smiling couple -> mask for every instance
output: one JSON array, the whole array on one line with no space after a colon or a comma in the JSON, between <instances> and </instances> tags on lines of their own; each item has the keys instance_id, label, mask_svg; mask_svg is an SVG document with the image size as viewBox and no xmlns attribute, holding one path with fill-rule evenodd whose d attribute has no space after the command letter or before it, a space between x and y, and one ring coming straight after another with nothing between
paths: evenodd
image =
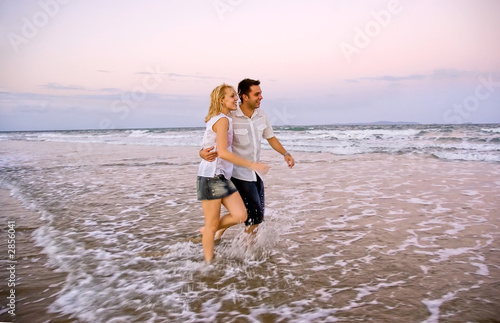
<instances>
[{"instance_id":1,"label":"smiling couple","mask_svg":"<svg viewBox=\"0 0 500 323\"><path fill-rule=\"evenodd\" d=\"M292 168L295 162L292 156L288 153L274 134L272 127L266 114L260 107L262 92L259 80L245 79L238 84L238 94L231 85L223 84L215 88L211 94L211 101L208 113L205 119L206 127L203 139L203 147L199 154L203 159L199 166L197 181L197 198L201 201L206 224L200 230L204 252L205 262L211 262L214 256L214 241L219 239L226 229L235 224L245 222L247 233L253 233L257 227L264 219L264 205L265 198L262 177L269 171L269 166L260 162L261 138L266 139L272 148L283 156L288 166ZM221 205L225 206L230 213L220 217ZM238 96L241 102L238 107Z\"/></svg>"}]
</instances>

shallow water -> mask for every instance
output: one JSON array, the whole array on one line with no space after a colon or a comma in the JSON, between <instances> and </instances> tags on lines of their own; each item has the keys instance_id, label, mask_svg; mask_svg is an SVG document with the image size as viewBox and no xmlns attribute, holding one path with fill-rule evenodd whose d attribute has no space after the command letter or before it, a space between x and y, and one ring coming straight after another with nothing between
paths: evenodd
<instances>
[{"instance_id":1,"label":"shallow water","mask_svg":"<svg viewBox=\"0 0 500 323\"><path fill-rule=\"evenodd\" d=\"M201 244L196 242L197 230L203 223L201 205L195 195L196 148L184 148L108 145L94 145L91 151L83 152L70 143L3 142L0 146L2 164L0 168L1 184L39 216L39 227L30 233L33 241L44 250L46 264L24 262L26 272L43 280L48 273L37 272L38 265L63 273L60 283L47 288L56 296L39 300L36 305L46 309L42 320L62 321L61 315L83 322L469 322L493 322L500 317L500 233L499 229L500 165L486 162L452 162L416 155L392 155L378 154L347 156L295 153L297 164L293 170L287 169L279 156L265 150L263 159L273 167L266 179L266 220L252 242L241 226L230 229L216 247L216 260L210 265L204 264Z\"/></svg>"}]
</instances>

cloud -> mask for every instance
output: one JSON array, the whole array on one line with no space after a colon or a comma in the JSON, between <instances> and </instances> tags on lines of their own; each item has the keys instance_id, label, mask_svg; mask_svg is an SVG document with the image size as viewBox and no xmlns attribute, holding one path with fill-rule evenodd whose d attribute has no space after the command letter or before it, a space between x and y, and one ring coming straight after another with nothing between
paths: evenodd
<instances>
[{"instance_id":1,"label":"cloud","mask_svg":"<svg viewBox=\"0 0 500 323\"><path fill-rule=\"evenodd\" d=\"M117 88L102 88L98 90L101 92L113 92L113 93L117 92L121 92L123 91Z\"/></svg>"},{"instance_id":2,"label":"cloud","mask_svg":"<svg viewBox=\"0 0 500 323\"><path fill-rule=\"evenodd\" d=\"M390 82L413 81L428 80L430 79L435 80L450 79L465 78L476 77L482 74L476 71L462 71L455 69L438 69L429 74L414 74L402 76L385 75L381 76L369 77L364 77L352 79L347 79L344 81L351 83L358 83L364 81L379 81Z\"/></svg>"},{"instance_id":3,"label":"cloud","mask_svg":"<svg viewBox=\"0 0 500 323\"><path fill-rule=\"evenodd\" d=\"M85 88L80 86L74 85L62 85L58 83L54 83L50 82L43 85L41 85L39 86L45 89L60 90L79 90L83 91L86 90Z\"/></svg>"},{"instance_id":4,"label":"cloud","mask_svg":"<svg viewBox=\"0 0 500 323\"><path fill-rule=\"evenodd\" d=\"M122 92L124 91L118 88L110 88L112 87L104 88L92 89L81 86L73 85L63 85L56 83L46 83L48 84L40 85L40 87L44 89L57 90L72 90L92 92L98 92L115 93ZM39 96L37 95L42 95L44 94L30 93L23 93L23 95L32 95ZM0 91L0 94L2 94L2 91Z\"/></svg>"},{"instance_id":5,"label":"cloud","mask_svg":"<svg viewBox=\"0 0 500 323\"><path fill-rule=\"evenodd\" d=\"M359 80L366 80L383 81L387 81L394 82L398 81L415 80L420 80L428 78L428 75L414 74L413 75L403 76L395 76L387 75L376 77L366 77L358 79Z\"/></svg>"},{"instance_id":6,"label":"cloud","mask_svg":"<svg viewBox=\"0 0 500 323\"><path fill-rule=\"evenodd\" d=\"M206 76L198 74L193 74L195 75L189 74L167 73L157 73L158 75L165 76L172 78L183 78L200 79L204 79L202 80L209 79L228 79L225 77L220 77ZM146 72L137 72L134 74L139 75L149 75L154 74L156 73Z\"/></svg>"},{"instance_id":7,"label":"cloud","mask_svg":"<svg viewBox=\"0 0 500 323\"><path fill-rule=\"evenodd\" d=\"M111 71L105 70L96 70L97 72L102 73L113 73Z\"/></svg>"},{"instance_id":8,"label":"cloud","mask_svg":"<svg viewBox=\"0 0 500 323\"><path fill-rule=\"evenodd\" d=\"M136 101L125 92L115 89L101 89L101 93L55 94L20 92L12 92L0 87L0 131L29 130L95 129L110 128L155 127L193 126L202 126L206 108L206 98L194 95L176 95L156 93L151 92L143 99Z\"/></svg>"},{"instance_id":9,"label":"cloud","mask_svg":"<svg viewBox=\"0 0 500 323\"><path fill-rule=\"evenodd\" d=\"M32 109L39 112L41 108L49 108L55 111L59 111L78 107L89 112L94 111L114 113L114 104L119 103L132 109L146 108L171 109L177 109L177 107L190 102L203 102L203 98L195 95L175 95L150 92L145 98L135 102L127 93L115 88L102 88L99 93L65 94L55 94L20 92L14 92L0 89L0 119L2 112L13 111Z\"/></svg>"}]
</instances>

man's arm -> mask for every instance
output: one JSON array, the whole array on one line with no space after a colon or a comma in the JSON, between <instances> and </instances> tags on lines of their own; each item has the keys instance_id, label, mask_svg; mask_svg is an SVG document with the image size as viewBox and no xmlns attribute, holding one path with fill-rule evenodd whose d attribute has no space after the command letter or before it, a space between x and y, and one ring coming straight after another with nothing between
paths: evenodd
<instances>
[{"instance_id":1,"label":"man's arm","mask_svg":"<svg viewBox=\"0 0 500 323\"><path fill-rule=\"evenodd\" d=\"M212 146L207 148L199 150L199 156L209 162L211 162L215 160L218 155L217 151L211 151L215 148Z\"/></svg>"},{"instance_id":2,"label":"man's arm","mask_svg":"<svg viewBox=\"0 0 500 323\"><path fill-rule=\"evenodd\" d=\"M289 154L276 137L272 137L266 140L268 141L268 142L273 149L279 153L284 156L285 160L290 168L292 168L293 167L295 162L294 161L293 157Z\"/></svg>"}]
</instances>

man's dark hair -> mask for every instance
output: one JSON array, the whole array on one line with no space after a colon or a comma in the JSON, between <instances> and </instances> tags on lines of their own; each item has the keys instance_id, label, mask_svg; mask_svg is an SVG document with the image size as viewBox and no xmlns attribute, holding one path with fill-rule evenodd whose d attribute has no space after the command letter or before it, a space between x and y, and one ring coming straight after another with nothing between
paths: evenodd
<instances>
[{"instance_id":1,"label":"man's dark hair","mask_svg":"<svg viewBox=\"0 0 500 323\"><path fill-rule=\"evenodd\" d=\"M260 85L260 81L247 78L238 83L238 94L241 100L243 100L243 95L248 95L250 92L250 87L254 85Z\"/></svg>"}]
</instances>

